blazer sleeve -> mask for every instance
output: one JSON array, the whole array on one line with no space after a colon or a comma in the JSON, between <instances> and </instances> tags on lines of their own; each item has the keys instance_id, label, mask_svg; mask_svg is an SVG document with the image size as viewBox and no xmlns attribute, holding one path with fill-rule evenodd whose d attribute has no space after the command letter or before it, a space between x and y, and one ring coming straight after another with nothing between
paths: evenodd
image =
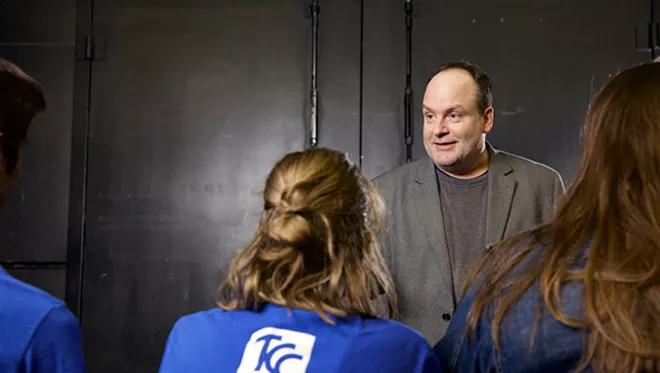
<instances>
[{"instance_id":1,"label":"blazer sleeve","mask_svg":"<svg viewBox=\"0 0 660 373\"><path fill-rule=\"evenodd\" d=\"M392 270L391 243L391 234L389 226L384 232L382 232L378 238L381 253L388 271L392 274ZM375 306L377 310L377 314L381 317L388 318L391 312L390 306L386 295L384 290L381 286L379 289L379 295L375 302Z\"/></svg>"},{"instance_id":2,"label":"blazer sleeve","mask_svg":"<svg viewBox=\"0 0 660 373\"><path fill-rule=\"evenodd\" d=\"M386 223L384 228L377 238L380 248L381 253L388 271L392 273L393 269L392 248L392 239L393 229L392 224L391 195L391 186L380 177L373 180L385 204L386 212ZM376 298L376 306L379 317L387 318L390 315L391 311L384 289L380 288L378 300Z\"/></svg>"},{"instance_id":3,"label":"blazer sleeve","mask_svg":"<svg viewBox=\"0 0 660 373\"><path fill-rule=\"evenodd\" d=\"M553 182L553 205L556 209L558 202L561 198L565 192L565 189L563 181L560 174L555 172L555 176Z\"/></svg>"}]
</instances>

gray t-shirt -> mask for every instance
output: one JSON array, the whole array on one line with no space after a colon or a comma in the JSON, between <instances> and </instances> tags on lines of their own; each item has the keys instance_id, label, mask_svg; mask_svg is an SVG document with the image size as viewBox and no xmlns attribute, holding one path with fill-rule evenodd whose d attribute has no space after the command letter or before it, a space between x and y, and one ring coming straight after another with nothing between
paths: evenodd
<instances>
[{"instance_id":1,"label":"gray t-shirt","mask_svg":"<svg viewBox=\"0 0 660 373\"><path fill-rule=\"evenodd\" d=\"M442 213L443 217L454 293L454 301L455 307L460 299L469 269L477 258L486 248L486 228L488 172L471 179L456 179L436 168Z\"/></svg>"}]
</instances>

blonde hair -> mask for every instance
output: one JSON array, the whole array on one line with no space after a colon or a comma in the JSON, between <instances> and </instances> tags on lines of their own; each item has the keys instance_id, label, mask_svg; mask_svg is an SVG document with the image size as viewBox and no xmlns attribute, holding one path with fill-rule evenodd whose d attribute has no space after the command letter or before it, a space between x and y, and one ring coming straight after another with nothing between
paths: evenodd
<instances>
[{"instance_id":1,"label":"blonde hair","mask_svg":"<svg viewBox=\"0 0 660 373\"><path fill-rule=\"evenodd\" d=\"M332 323L327 313L337 316L356 315L377 316L375 300L382 291L387 296L391 310L396 310L396 299L391 277L386 268L376 237L384 226L385 210L383 201L372 183L339 151L321 148L288 154L276 164L267 179L264 194L264 208L253 241L234 258L227 278L220 288L219 307L226 310L250 309L255 310L267 302L287 307L316 311L326 321Z\"/></svg>"}]
</instances>

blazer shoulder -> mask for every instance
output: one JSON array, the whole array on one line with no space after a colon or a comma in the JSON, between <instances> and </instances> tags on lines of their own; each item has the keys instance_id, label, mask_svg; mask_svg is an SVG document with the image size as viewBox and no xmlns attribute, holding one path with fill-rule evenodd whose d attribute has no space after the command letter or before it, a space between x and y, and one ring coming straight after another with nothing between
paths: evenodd
<instances>
[{"instance_id":1,"label":"blazer shoulder","mask_svg":"<svg viewBox=\"0 0 660 373\"><path fill-rule=\"evenodd\" d=\"M428 160L424 158L419 160L402 165L399 166L385 172L377 176L373 180L379 187L384 186L388 186L400 183L404 180L413 178L415 174L419 167L423 166Z\"/></svg>"},{"instance_id":2,"label":"blazer shoulder","mask_svg":"<svg viewBox=\"0 0 660 373\"><path fill-rule=\"evenodd\" d=\"M506 159L515 172L522 174L526 177L532 178L536 180L541 180L545 181L550 180L561 179L559 172L549 166L518 155L498 150L498 155Z\"/></svg>"}]
</instances>

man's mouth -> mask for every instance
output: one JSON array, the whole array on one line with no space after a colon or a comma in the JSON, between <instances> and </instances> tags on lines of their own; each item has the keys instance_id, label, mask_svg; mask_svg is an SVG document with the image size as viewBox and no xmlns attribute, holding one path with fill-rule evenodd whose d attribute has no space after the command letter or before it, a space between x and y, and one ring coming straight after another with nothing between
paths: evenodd
<instances>
[{"instance_id":1,"label":"man's mouth","mask_svg":"<svg viewBox=\"0 0 660 373\"><path fill-rule=\"evenodd\" d=\"M442 142L438 142L434 143L434 147L435 147L441 150L446 150L451 148L457 143L454 141L446 141Z\"/></svg>"}]
</instances>

